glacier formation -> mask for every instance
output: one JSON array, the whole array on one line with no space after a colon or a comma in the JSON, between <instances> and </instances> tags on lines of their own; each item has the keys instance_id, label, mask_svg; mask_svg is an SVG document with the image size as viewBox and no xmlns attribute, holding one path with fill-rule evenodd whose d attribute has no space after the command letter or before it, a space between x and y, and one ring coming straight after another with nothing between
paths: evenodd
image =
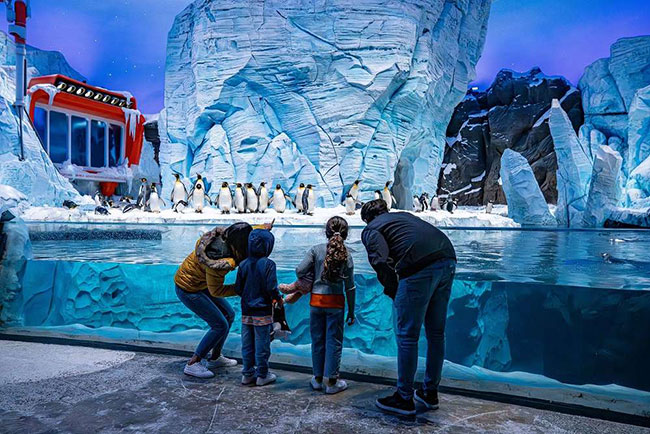
<instances>
[{"instance_id":1,"label":"glacier formation","mask_svg":"<svg viewBox=\"0 0 650 434\"><path fill-rule=\"evenodd\" d=\"M519 153L510 149L505 149L501 159L500 175L502 182L502 186L508 206L508 216L518 223L531 226L552 226L556 224L532 170L526 158Z\"/></svg>"},{"instance_id":2,"label":"glacier formation","mask_svg":"<svg viewBox=\"0 0 650 434\"><path fill-rule=\"evenodd\" d=\"M483 47L491 0L412 1L372 0L315 2L311 0L196 0L177 16L168 37L164 108L159 120L161 142L160 155L164 197L168 197L175 172L188 180L200 173L211 181L278 182L289 192L301 182L315 184L320 206L339 204L344 187L362 178L362 199L367 199L388 180L394 180L394 193L402 207L408 206L415 182L421 190L435 192L445 144L445 131L454 107L463 97Z\"/></svg>"},{"instance_id":3,"label":"glacier formation","mask_svg":"<svg viewBox=\"0 0 650 434\"><path fill-rule=\"evenodd\" d=\"M583 216L583 226L590 227L602 227L604 223L618 204L618 200L621 192L619 186L619 177L621 174L622 158L618 152L606 145L602 145L596 149L594 154L593 167L588 196L585 209Z\"/></svg>"}]
</instances>

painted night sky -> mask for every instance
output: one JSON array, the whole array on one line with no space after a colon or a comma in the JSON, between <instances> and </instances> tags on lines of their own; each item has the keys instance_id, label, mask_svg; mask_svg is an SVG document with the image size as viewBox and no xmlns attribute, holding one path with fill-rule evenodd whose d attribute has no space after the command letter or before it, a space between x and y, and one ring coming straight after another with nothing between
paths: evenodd
<instances>
[{"instance_id":1,"label":"painted night sky","mask_svg":"<svg viewBox=\"0 0 650 434\"><path fill-rule=\"evenodd\" d=\"M100 1L78 0L31 0L32 16L28 23L28 43L42 49L61 51L75 69L87 77L89 83L117 90L129 90L138 98L140 107L144 113L158 112L163 106L164 71L167 33L176 16L191 0L108 0ZM563 75L575 84L588 64L609 54L609 47L617 38L650 34L650 6L646 0L494 0L483 55L478 65L475 86L488 87L499 69L506 68L523 71L538 65L548 75Z\"/></svg>"}]
</instances>

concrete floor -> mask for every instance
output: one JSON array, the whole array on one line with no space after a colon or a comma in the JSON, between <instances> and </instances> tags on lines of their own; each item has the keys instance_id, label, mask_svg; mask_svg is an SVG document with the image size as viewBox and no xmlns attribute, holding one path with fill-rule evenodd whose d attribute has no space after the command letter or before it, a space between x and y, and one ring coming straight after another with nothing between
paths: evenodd
<instances>
[{"instance_id":1,"label":"concrete floor","mask_svg":"<svg viewBox=\"0 0 650 434\"><path fill-rule=\"evenodd\" d=\"M31 343L0 341L0 432L66 432L77 433L144 432L183 433L206 432L332 433L361 432L374 434L400 432L489 433L650 433L650 430L621 424L451 395L441 395L441 409L425 413L421 408L416 418L411 420L385 415L375 408L373 400L391 390L383 386L366 383L350 382L350 389L333 397L313 392L308 387L309 375L275 370L279 378L275 385L249 388L239 385L239 368L221 369L212 380L198 380L181 374L185 359L180 357Z\"/></svg>"}]
</instances>

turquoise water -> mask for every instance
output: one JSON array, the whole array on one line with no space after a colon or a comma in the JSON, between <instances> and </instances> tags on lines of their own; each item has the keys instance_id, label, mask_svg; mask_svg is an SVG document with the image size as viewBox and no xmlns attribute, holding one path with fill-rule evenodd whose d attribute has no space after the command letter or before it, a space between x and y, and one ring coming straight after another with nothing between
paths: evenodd
<instances>
[{"instance_id":1,"label":"turquoise water","mask_svg":"<svg viewBox=\"0 0 650 434\"><path fill-rule=\"evenodd\" d=\"M446 360L467 367L479 367L501 373L521 372L540 375L569 384L619 385L650 392L650 373L646 366L650 356L650 237L643 232L627 231L462 230L445 230L455 244L459 258L458 271L449 306ZM81 325L93 328L107 327L165 333L202 329L206 326L177 300L172 279L178 265L191 250L200 234L212 226L190 225L69 225L49 224L29 224L34 258L28 262L24 273L22 299L12 305L21 312L21 326L42 327ZM357 290L357 325L346 327L344 346L371 355L394 357L395 351L391 305L368 264L359 238L360 228L354 228L347 243L354 259ZM293 281L293 269L311 245L324 240L321 228L275 227L276 247L272 257L277 263L279 282ZM307 296L286 310L293 333L287 341L294 345L309 344ZM240 332L237 320L231 332ZM238 312L237 298L230 299Z\"/></svg>"}]
</instances>

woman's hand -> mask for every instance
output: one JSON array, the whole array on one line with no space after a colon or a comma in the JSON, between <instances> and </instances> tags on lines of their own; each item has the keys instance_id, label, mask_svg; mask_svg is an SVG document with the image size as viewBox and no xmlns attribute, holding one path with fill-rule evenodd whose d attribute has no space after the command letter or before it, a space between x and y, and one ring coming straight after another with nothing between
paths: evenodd
<instances>
[{"instance_id":1,"label":"woman's hand","mask_svg":"<svg viewBox=\"0 0 650 434\"><path fill-rule=\"evenodd\" d=\"M346 321L348 326L350 326L354 324L355 322L355 316L353 312L348 312L347 319Z\"/></svg>"}]
</instances>

